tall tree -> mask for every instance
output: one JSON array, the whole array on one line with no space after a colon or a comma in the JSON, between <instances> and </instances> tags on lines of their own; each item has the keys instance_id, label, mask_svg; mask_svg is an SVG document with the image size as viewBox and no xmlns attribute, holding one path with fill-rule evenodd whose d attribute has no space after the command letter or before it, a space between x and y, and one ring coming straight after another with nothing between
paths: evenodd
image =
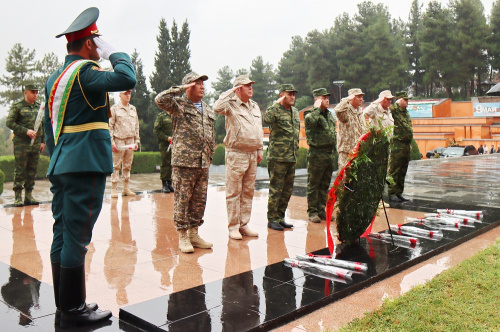
<instances>
[{"instance_id":1,"label":"tall tree","mask_svg":"<svg viewBox=\"0 0 500 332\"><path fill-rule=\"evenodd\" d=\"M414 95L417 96L422 93L421 88L423 84L423 77L424 73L420 61L421 56L420 41L419 37L421 28L422 15L421 11L422 7L418 0L413 0L408 20L406 35L406 44L409 67L409 71L411 72L414 92Z\"/></svg>"},{"instance_id":2,"label":"tall tree","mask_svg":"<svg viewBox=\"0 0 500 332\"><path fill-rule=\"evenodd\" d=\"M311 90L307 80L308 78L308 67L305 65L306 61L305 42L301 36L293 36L290 47L283 55L278 65L276 79L280 84L287 83L293 84L298 91L302 93Z\"/></svg>"},{"instance_id":3,"label":"tall tree","mask_svg":"<svg viewBox=\"0 0 500 332\"><path fill-rule=\"evenodd\" d=\"M258 56L256 59L252 60L252 64L250 70L250 76L252 80L256 82L253 86L253 95L252 99L257 102L262 112L264 112L271 103L275 96L276 90L275 74L274 74L272 65L268 63L264 63L262 56Z\"/></svg>"},{"instance_id":4,"label":"tall tree","mask_svg":"<svg viewBox=\"0 0 500 332\"><path fill-rule=\"evenodd\" d=\"M0 104L7 105L22 98L24 90L26 84L33 83L35 80L36 65L35 56L35 50L24 49L20 43L16 43L9 52L5 62L6 62L5 68L8 74L9 75L3 75L0 79L0 84L7 88L5 90L0 92Z\"/></svg>"},{"instance_id":5,"label":"tall tree","mask_svg":"<svg viewBox=\"0 0 500 332\"><path fill-rule=\"evenodd\" d=\"M214 91L214 95L213 96L214 100L217 100L222 92L226 91L231 88L232 88L232 83L235 76L233 71L231 70L229 66L226 65L217 71L217 77L215 81L211 83L211 86Z\"/></svg>"},{"instance_id":6,"label":"tall tree","mask_svg":"<svg viewBox=\"0 0 500 332\"><path fill-rule=\"evenodd\" d=\"M56 54L52 52L45 54L42 60L36 61L36 65L35 65L37 73L38 74L36 78L36 83L42 91L49 76L55 71L59 68L63 66L63 62L60 62Z\"/></svg>"},{"instance_id":7,"label":"tall tree","mask_svg":"<svg viewBox=\"0 0 500 332\"><path fill-rule=\"evenodd\" d=\"M308 70L307 77L308 88L304 91L299 90L300 94L311 96L311 91L317 88L326 88L332 92L333 92L333 81L339 77L336 55L335 34L331 31L320 32L317 30L313 30L307 34L306 40L306 44L304 48L306 55L306 66Z\"/></svg>"},{"instance_id":8,"label":"tall tree","mask_svg":"<svg viewBox=\"0 0 500 332\"><path fill-rule=\"evenodd\" d=\"M158 49L155 55L155 70L150 78L150 81L153 92L157 94L175 85L181 84L182 78L191 71L190 60L190 51L189 44L190 32L187 20L183 24L179 33L175 19L169 32L166 22L164 18L161 18L159 26L159 34L157 37Z\"/></svg>"},{"instance_id":9,"label":"tall tree","mask_svg":"<svg viewBox=\"0 0 500 332\"><path fill-rule=\"evenodd\" d=\"M489 21L490 22L488 32L488 53L490 57L491 64L490 79L491 81L493 70L500 70L500 34L497 32L500 31L500 0L496 0L493 4Z\"/></svg>"}]
</instances>

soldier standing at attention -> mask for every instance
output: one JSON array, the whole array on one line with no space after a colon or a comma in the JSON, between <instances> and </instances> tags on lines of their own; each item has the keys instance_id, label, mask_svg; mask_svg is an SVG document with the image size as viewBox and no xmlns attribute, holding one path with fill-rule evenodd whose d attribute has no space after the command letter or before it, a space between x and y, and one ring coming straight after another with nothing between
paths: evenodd
<instances>
[{"instance_id":1,"label":"soldier standing at attention","mask_svg":"<svg viewBox=\"0 0 500 332\"><path fill-rule=\"evenodd\" d=\"M172 141L172 120L169 114L163 111L160 111L155 121L154 126L154 132L157 137L161 156L160 177L162 184L162 192L167 193L174 192L174 188L172 186L172 179L171 156L171 148L170 148Z\"/></svg>"},{"instance_id":2,"label":"soldier standing at attention","mask_svg":"<svg viewBox=\"0 0 500 332\"><path fill-rule=\"evenodd\" d=\"M338 121L337 141L338 161L338 170L341 171L348 162L349 154L356 145L358 141L365 129L365 119L362 111L360 107L363 102L363 98L364 94L360 88L353 88L348 91L348 97L342 99L335 109L336 114Z\"/></svg>"},{"instance_id":3,"label":"soldier standing at attention","mask_svg":"<svg viewBox=\"0 0 500 332\"><path fill-rule=\"evenodd\" d=\"M13 142L14 148L15 165L13 189L15 194L15 198L14 205L19 207L25 205L39 204L32 196L40 153L44 151L44 133L42 125L35 133L34 127L40 105L37 101L38 93L38 89L34 84L29 84L25 86L24 99L12 105L6 120L6 126L12 130L14 134ZM22 198L22 192L24 186L25 194L24 204ZM30 143L34 139L33 144Z\"/></svg>"},{"instance_id":4,"label":"soldier standing at attention","mask_svg":"<svg viewBox=\"0 0 500 332\"><path fill-rule=\"evenodd\" d=\"M109 127L113 156L113 174L111 175L112 189L111 198L118 198L118 184L120 169L122 169L123 185L122 196L136 196L136 194L129 189L130 172L133 160L133 151L137 151L140 143L139 130L139 121L136 108L130 104L131 94L131 90L127 90L119 94L120 101L111 107L111 116L109 120ZM123 147L128 145L133 145L133 150Z\"/></svg>"},{"instance_id":5,"label":"soldier standing at attention","mask_svg":"<svg viewBox=\"0 0 500 332\"><path fill-rule=\"evenodd\" d=\"M203 217L206 205L209 168L214 151L215 142L214 137L214 126L215 116L211 108L202 101L204 94L204 81L209 78L205 75L199 75L192 72L183 77L182 86L174 86L156 96L155 101L158 106L170 114L173 122L172 161L172 172L175 189L174 196L174 222L179 235L179 249L185 253L194 253L194 247L205 249L211 248L213 244L202 239L198 233L198 229L203 223Z\"/></svg>"},{"instance_id":6,"label":"soldier standing at attention","mask_svg":"<svg viewBox=\"0 0 500 332\"><path fill-rule=\"evenodd\" d=\"M45 88L45 95L48 105L45 109L44 125L45 139L51 158L47 174L52 185L53 239L50 255L56 308L55 322L62 328L94 324L110 319L111 311L95 311L96 304L86 304L85 265L86 248L91 240L93 228L101 210L105 188L106 176L113 172L111 143L108 125L109 111L109 100L107 92L130 90L136 85L135 71L128 54L119 52L101 38L95 22L99 15L99 9L92 7L82 12L68 28L56 37L66 36L68 53L63 66L57 70L48 78ZM103 71L97 63L100 57L110 61L114 71Z\"/></svg>"},{"instance_id":7,"label":"soldier standing at attention","mask_svg":"<svg viewBox=\"0 0 500 332\"><path fill-rule=\"evenodd\" d=\"M393 184L388 184L388 194L391 201L403 202L409 200L402 196L404 189L404 183L410 158L411 148L411 142L413 138L412 121L409 113L407 109L409 98L406 91L396 92L396 103L390 107L391 112L394 120L394 135L391 143L390 150L389 166L388 175L393 179Z\"/></svg>"},{"instance_id":8,"label":"soldier standing at attention","mask_svg":"<svg viewBox=\"0 0 500 332\"><path fill-rule=\"evenodd\" d=\"M242 240L242 235L249 236L258 236L258 233L254 231L247 225L250 220L257 168L257 164L263 159L263 134L261 112L257 103L250 99L253 95L252 80L246 75L241 75L234 80L233 88L221 94L219 98L214 105L214 112L226 116L226 136L224 141L226 154L225 158L226 172L226 200L228 219L229 237L236 240Z\"/></svg>"},{"instance_id":9,"label":"soldier standing at attention","mask_svg":"<svg viewBox=\"0 0 500 332\"><path fill-rule=\"evenodd\" d=\"M307 171L308 173L307 190L308 214L309 220L314 223L318 223L322 220L326 220L326 213L325 209L327 196L330 185L332 174L337 165L336 148L336 138L335 121L332 115L328 109L330 95L324 87L313 91L313 95L315 99L314 106L312 109L305 112L305 127L307 142L309 146Z\"/></svg>"},{"instance_id":10,"label":"soldier standing at attention","mask_svg":"<svg viewBox=\"0 0 500 332\"><path fill-rule=\"evenodd\" d=\"M292 228L293 225L285 222L285 212L293 190L294 179L298 148L300 124L299 115L297 109L293 106L295 102L295 93L297 92L292 84L282 84L279 88L279 99L271 106L267 110L264 117L264 121L269 125L270 133L268 153L268 171L270 179L269 189L268 212L267 210L268 227L275 230L282 231L286 228Z\"/></svg>"}]
</instances>

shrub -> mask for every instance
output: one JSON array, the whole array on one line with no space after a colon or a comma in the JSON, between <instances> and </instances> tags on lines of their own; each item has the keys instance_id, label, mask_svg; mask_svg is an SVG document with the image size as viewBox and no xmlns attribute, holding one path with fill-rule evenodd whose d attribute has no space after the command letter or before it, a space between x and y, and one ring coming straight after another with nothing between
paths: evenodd
<instances>
[{"instance_id":1,"label":"shrub","mask_svg":"<svg viewBox=\"0 0 500 332\"><path fill-rule=\"evenodd\" d=\"M1 169L0 170L0 196L3 192L5 179L5 175Z\"/></svg>"},{"instance_id":2,"label":"shrub","mask_svg":"<svg viewBox=\"0 0 500 332\"><path fill-rule=\"evenodd\" d=\"M258 164L258 166L263 167L267 167L268 164L267 159L267 153L268 149L265 149L263 153L263 157L262 161Z\"/></svg>"},{"instance_id":3,"label":"shrub","mask_svg":"<svg viewBox=\"0 0 500 332\"><path fill-rule=\"evenodd\" d=\"M415 140L413 139L412 138L411 145L411 149L410 160L420 160L422 157L421 153Z\"/></svg>"},{"instance_id":4,"label":"shrub","mask_svg":"<svg viewBox=\"0 0 500 332\"><path fill-rule=\"evenodd\" d=\"M131 172L133 174L152 173L156 172L156 166L161 164L161 157L160 152L134 152L134 157L132 165Z\"/></svg>"},{"instance_id":5,"label":"shrub","mask_svg":"<svg viewBox=\"0 0 500 332\"><path fill-rule=\"evenodd\" d=\"M221 144L216 147L212 158L212 164L215 165L225 165L225 146Z\"/></svg>"},{"instance_id":6,"label":"shrub","mask_svg":"<svg viewBox=\"0 0 500 332\"><path fill-rule=\"evenodd\" d=\"M0 169L3 171L5 179L4 181L8 182L12 182L14 180L15 160L13 154L8 156L0 156ZM48 167L50 160L48 157L41 155L39 161L37 171L37 178L40 179L46 178L46 174L48 169Z\"/></svg>"},{"instance_id":7,"label":"shrub","mask_svg":"<svg viewBox=\"0 0 500 332\"><path fill-rule=\"evenodd\" d=\"M297 163L296 168L307 168L307 159L308 149L304 147L300 147L297 154Z\"/></svg>"}]
</instances>

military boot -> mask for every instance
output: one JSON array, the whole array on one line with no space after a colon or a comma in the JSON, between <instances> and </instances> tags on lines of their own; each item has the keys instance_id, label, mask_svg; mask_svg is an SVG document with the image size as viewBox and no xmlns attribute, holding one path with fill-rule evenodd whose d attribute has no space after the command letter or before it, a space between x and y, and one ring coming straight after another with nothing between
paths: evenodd
<instances>
[{"instance_id":1,"label":"military boot","mask_svg":"<svg viewBox=\"0 0 500 332\"><path fill-rule=\"evenodd\" d=\"M15 197L14 206L19 207L23 206L24 205L22 199L22 189L16 189L15 191L14 189L15 195Z\"/></svg>"},{"instance_id":2,"label":"military boot","mask_svg":"<svg viewBox=\"0 0 500 332\"><path fill-rule=\"evenodd\" d=\"M25 195L24 204L27 205L36 205L40 203L34 199L32 195L32 190L25 190Z\"/></svg>"},{"instance_id":3,"label":"military boot","mask_svg":"<svg viewBox=\"0 0 500 332\"><path fill-rule=\"evenodd\" d=\"M164 193L169 193L171 192L167 184L167 181L166 180L162 180L162 188L161 192Z\"/></svg>"},{"instance_id":4,"label":"military boot","mask_svg":"<svg viewBox=\"0 0 500 332\"><path fill-rule=\"evenodd\" d=\"M112 198L118 198L118 183L116 182L112 182L111 197Z\"/></svg>"},{"instance_id":5,"label":"military boot","mask_svg":"<svg viewBox=\"0 0 500 332\"><path fill-rule=\"evenodd\" d=\"M129 189L129 181L124 181L123 184L122 196L136 196L136 194Z\"/></svg>"},{"instance_id":6,"label":"military boot","mask_svg":"<svg viewBox=\"0 0 500 332\"><path fill-rule=\"evenodd\" d=\"M194 250L193 245L192 245L188 234L188 230L184 229L180 229L179 231L178 229L179 237L179 248L181 252L186 253L190 253L194 252Z\"/></svg>"},{"instance_id":7,"label":"military boot","mask_svg":"<svg viewBox=\"0 0 500 332\"><path fill-rule=\"evenodd\" d=\"M166 181L168 187L171 193L172 192L173 194L174 190L174 187L173 189L172 182L169 180Z\"/></svg>"},{"instance_id":8,"label":"military boot","mask_svg":"<svg viewBox=\"0 0 500 332\"><path fill-rule=\"evenodd\" d=\"M198 231L198 227L191 227L188 232L190 241L193 247L204 249L208 249L212 248L213 244L204 240L199 236Z\"/></svg>"}]
</instances>

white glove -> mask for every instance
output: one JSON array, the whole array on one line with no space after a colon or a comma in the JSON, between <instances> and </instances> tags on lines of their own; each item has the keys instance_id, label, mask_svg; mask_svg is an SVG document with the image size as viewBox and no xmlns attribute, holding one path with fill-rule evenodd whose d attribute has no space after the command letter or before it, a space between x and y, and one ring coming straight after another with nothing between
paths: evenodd
<instances>
[{"instance_id":1,"label":"white glove","mask_svg":"<svg viewBox=\"0 0 500 332\"><path fill-rule=\"evenodd\" d=\"M93 39L97 47L97 51L101 58L108 60L110 55L118 52L115 48L101 38L97 37Z\"/></svg>"}]
</instances>

